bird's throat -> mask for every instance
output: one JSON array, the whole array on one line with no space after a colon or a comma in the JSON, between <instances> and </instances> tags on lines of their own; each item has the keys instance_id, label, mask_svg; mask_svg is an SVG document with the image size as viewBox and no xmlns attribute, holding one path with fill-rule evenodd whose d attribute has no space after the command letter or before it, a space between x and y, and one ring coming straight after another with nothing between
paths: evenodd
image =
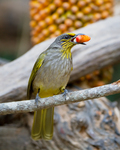
<instances>
[{"instance_id":1,"label":"bird's throat","mask_svg":"<svg viewBox=\"0 0 120 150\"><path fill-rule=\"evenodd\" d=\"M67 42L63 42L62 45L62 50L61 48L62 56L63 59L67 58L67 59L71 58L71 48L76 44L74 44L70 42L69 43Z\"/></svg>"},{"instance_id":2,"label":"bird's throat","mask_svg":"<svg viewBox=\"0 0 120 150\"><path fill-rule=\"evenodd\" d=\"M62 54L62 56L61 54L62 59L68 58L67 59L71 58L71 48L63 50L61 50Z\"/></svg>"}]
</instances>

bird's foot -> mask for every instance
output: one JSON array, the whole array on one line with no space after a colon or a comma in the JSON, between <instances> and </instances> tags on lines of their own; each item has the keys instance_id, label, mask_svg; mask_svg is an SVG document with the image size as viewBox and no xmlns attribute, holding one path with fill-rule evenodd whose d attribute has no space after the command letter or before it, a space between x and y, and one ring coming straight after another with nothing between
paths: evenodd
<instances>
[{"instance_id":1,"label":"bird's foot","mask_svg":"<svg viewBox=\"0 0 120 150\"><path fill-rule=\"evenodd\" d=\"M35 103L38 107L38 101L40 98L38 92L35 99Z\"/></svg>"},{"instance_id":2,"label":"bird's foot","mask_svg":"<svg viewBox=\"0 0 120 150\"><path fill-rule=\"evenodd\" d=\"M68 94L68 90L66 88L62 94L64 98L65 96L65 100L68 100L69 99Z\"/></svg>"}]
</instances>

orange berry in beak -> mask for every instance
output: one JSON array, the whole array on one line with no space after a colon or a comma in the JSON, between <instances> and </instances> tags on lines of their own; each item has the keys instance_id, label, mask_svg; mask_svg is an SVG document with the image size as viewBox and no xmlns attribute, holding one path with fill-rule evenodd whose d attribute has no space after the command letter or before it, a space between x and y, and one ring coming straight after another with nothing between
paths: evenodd
<instances>
[{"instance_id":1,"label":"orange berry in beak","mask_svg":"<svg viewBox=\"0 0 120 150\"><path fill-rule=\"evenodd\" d=\"M76 42L81 43L83 43L89 41L91 38L89 36L85 35L78 35L76 38Z\"/></svg>"}]
</instances>

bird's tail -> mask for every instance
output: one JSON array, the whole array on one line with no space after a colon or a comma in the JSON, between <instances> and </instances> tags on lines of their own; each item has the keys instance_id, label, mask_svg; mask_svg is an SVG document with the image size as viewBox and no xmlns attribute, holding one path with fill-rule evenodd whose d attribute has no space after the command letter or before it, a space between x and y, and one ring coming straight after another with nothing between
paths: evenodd
<instances>
[{"instance_id":1,"label":"bird's tail","mask_svg":"<svg viewBox=\"0 0 120 150\"><path fill-rule=\"evenodd\" d=\"M34 117L32 129L31 135L34 140L43 139L48 140L52 139L53 133L53 123L54 111L54 107L51 107L51 108L39 110L34 112Z\"/></svg>"}]
</instances>

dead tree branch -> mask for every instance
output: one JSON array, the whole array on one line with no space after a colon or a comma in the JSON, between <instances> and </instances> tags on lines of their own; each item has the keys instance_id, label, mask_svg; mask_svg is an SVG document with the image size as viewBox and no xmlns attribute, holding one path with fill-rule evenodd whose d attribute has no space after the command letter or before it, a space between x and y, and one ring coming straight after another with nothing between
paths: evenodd
<instances>
[{"instance_id":1,"label":"dead tree branch","mask_svg":"<svg viewBox=\"0 0 120 150\"><path fill-rule=\"evenodd\" d=\"M73 71L71 74L70 82L95 70L96 70L100 69L108 65L114 64L118 62L120 62L120 16L115 16L98 22L78 30L74 32L77 33L84 33L90 36L91 37L91 41L85 46L79 45L72 49L73 56ZM19 58L12 62L0 67L0 102L12 101L24 99L26 98L26 89L31 70L37 58L40 53L47 49L47 48L54 40L55 39L51 39L47 41L45 41L35 46L28 52Z\"/></svg>"},{"instance_id":2,"label":"dead tree branch","mask_svg":"<svg viewBox=\"0 0 120 150\"><path fill-rule=\"evenodd\" d=\"M38 103L38 107L37 105L36 107L35 100L29 100L16 102L2 103L0 105L0 115L2 115L14 113L27 112L31 112L40 109L56 106L78 102L87 100L97 98L114 94L119 93L120 93L120 80L118 80L118 81L112 84L110 84L94 88L83 90L72 92L68 93L66 101L64 96L63 98L63 95L57 95L52 97L44 98L39 99Z\"/></svg>"}]
</instances>

